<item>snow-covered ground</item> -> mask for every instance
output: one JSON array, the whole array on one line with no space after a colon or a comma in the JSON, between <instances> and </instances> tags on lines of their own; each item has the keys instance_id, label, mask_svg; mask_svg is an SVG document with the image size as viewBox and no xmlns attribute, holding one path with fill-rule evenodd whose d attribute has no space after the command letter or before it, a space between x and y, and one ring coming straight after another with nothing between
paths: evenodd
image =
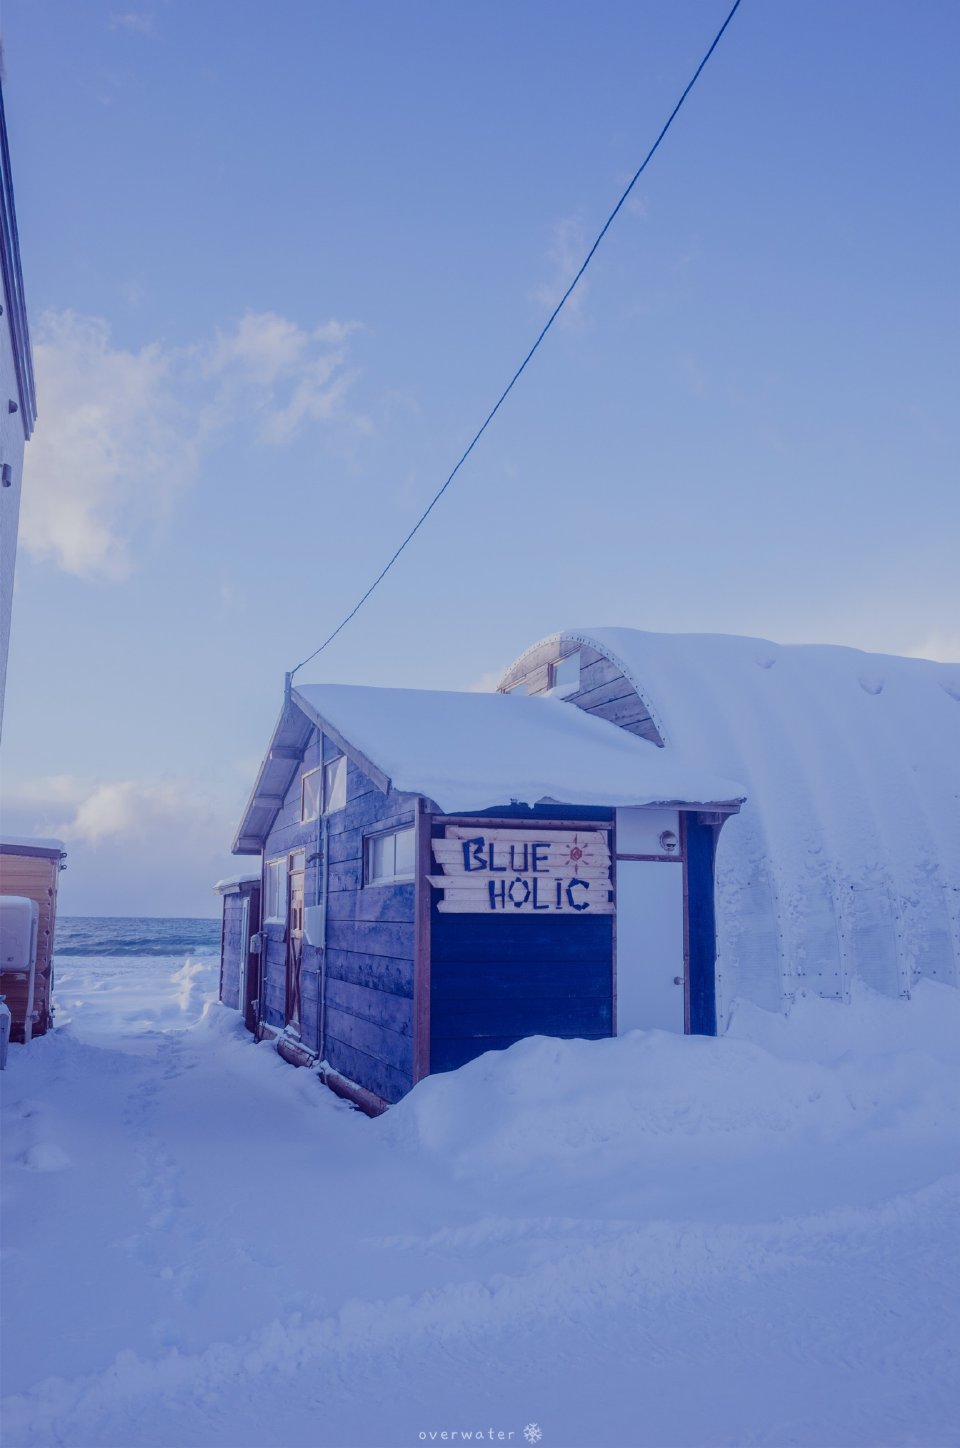
<instances>
[{"instance_id":1,"label":"snow-covered ground","mask_svg":"<svg viewBox=\"0 0 960 1448\"><path fill-rule=\"evenodd\" d=\"M235 1014L215 1004L216 966L207 962L70 960L60 967L58 1030L11 1055L4 1086L4 1444L261 1448L270 1445L353 1448L475 1441L524 1444L524 1427L547 1448L631 1448L635 1445L948 1445L958 1441L958 1191L960 1163L960 993L926 984L909 1005L862 993L850 1008L811 1001L786 1020L743 1009L720 1041L646 1033L595 1043L534 1039L422 1084L399 1107L372 1123L245 1035Z\"/></svg>"}]
</instances>

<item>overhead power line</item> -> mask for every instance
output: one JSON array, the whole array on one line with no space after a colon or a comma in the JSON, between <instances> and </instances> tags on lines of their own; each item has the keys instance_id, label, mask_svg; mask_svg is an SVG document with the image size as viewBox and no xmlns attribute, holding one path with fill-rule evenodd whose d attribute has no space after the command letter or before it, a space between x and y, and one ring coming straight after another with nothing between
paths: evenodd
<instances>
[{"instance_id":1,"label":"overhead power line","mask_svg":"<svg viewBox=\"0 0 960 1448\"><path fill-rule=\"evenodd\" d=\"M383 580L420 529L455 478L525 370L581 279L610 227L661 144L675 119L718 45L742 1L736 0L652 145L600 230L577 272L494 405L443 483L380 572L350 611L317 649L296 665L288 677L292 677L327 648L356 615Z\"/></svg>"}]
</instances>

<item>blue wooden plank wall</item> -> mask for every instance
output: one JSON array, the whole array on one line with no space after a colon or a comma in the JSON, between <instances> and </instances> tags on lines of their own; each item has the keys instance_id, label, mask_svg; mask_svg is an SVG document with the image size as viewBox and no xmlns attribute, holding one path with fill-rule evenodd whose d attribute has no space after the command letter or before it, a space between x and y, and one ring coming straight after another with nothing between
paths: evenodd
<instances>
[{"instance_id":1,"label":"blue wooden plank wall","mask_svg":"<svg viewBox=\"0 0 960 1448\"><path fill-rule=\"evenodd\" d=\"M714 866L716 839L712 826L698 823L691 813L686 822L686 856L688 903L688 956L690 999L690 1033L716 1035L716 940L714 890Z\"/></svg>"},{"instance_id":2,"label":"blue wooden plank wall","mask_svg":"<svg viewBox=\"0 0 960 1448\"><path fill-rule=\"evenodd\" d=\"M326 941L326 1060L343 1075L393 1103L412 1086L414 885L365 886L363 882L363 841L365 834L414 823L414 810L410 798L380 791L353 763L348 761L346 808L328 816L328 887ZM266 859L300 848L306 849L305 904L320 903L318 862L310 859L317 849L317 821L300 825L301 776L310 769L340 752L315 730L266 842ZM286 943L283 925L264 923L265 949L263 958L262 1019L275 1028L285 1025ZM301 1039L310 1050L319 1048L320 950L304 944L301 974Z\"/></svg>"},{"instance_id":3,"label":"blue wooden plank wall","mask_svg":"<svg viewBox=\"0 0 960 1448\"><path fill-rule=\"evenodd\" d=\"M611 1035L613 980L613 917L608 914L575 918L442 913L435 909L441 893L433 889L431 920L431 1020L430 1071L450 1071L488 1050L503 1048L530 1034L595 1039Z\"/></svg>"},{"instance_id":4,"label":"blue wooden plank wall","mask_svg":"<svg viewBox=\"0 0 960 1448\"><path fill-rule=\"evenodd\" d=\"M327 934L326 1057L336 1070L390 1102L398 1101L413 1085L413 1039L414 884L364 886L363 881L363 836L382 830L414 824L414 809L409 798L378 790L364 773L348 762L346 809L329 816Z\"/></svg>"},{"instance_id":5,"label":"blue wooden plank wall","mask_svg":"<svg viewBox=\"0 0 960 1448\"><path fill-rule=\"evenodd\" d=\"M223 896L222 966L220 998L224 1005L239 1009L239 982L241 951L242 896L238 893Z\"/></svg>"}]
</instances>

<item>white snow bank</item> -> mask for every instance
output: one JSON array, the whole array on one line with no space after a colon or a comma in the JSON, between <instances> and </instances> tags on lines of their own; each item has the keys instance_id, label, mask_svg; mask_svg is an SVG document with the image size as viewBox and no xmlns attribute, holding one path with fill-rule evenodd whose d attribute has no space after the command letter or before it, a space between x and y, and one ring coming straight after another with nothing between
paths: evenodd
<instances>
[{"instance_id":1,"label":"white snow bank","mask_svg":"<svg viewBox=\"0 0 960 1448\"><path fill-rule=\"evenodd\" d=\"M736 1012L732 1034L723 1038L681 1037L658 1031L638 1031L603 1041L566 1041L538 1036L500 1052L490 1052L452 1073L426 1078L377 1125L391 1143L441 1158L457 1177L558 1169L577 1173L615 1171L619 1162L642 1172L652 1161L726 1160L806 1136L832 1151L851 1138L895 1129L916 1142L947 1127L960 1139L960 993L928 982L919 988L912 1009L862 988L849 1007L818 1000L802 1001L788 1019L745 1005Z\"/></svg>"},{"instance_id":2,"label":"white snow bank","mask_svg":"<svg viewBox=\"0 0 960 1448\"><path fill-rule=\"evenodd\" d=\"M215 957L137 957L135 963L124 957L103 958L72 956L55 959L55 1020L58 1027L69 1027L74 1035L84 1038L121 1035L126 1037L160 1030L183 1029L194 1023L206 1003L217 999L219 988L219 959Z\"/></svg>"},{"instance_id":3,"label":"white snow bank","mask_svg":"<svg viewBox=\"0 0 960 1448\"><path fill-rule=\"evenodd\" d=\"M216 968L116 958L71 963L71 1024L11 1053L3 1087L5 1439L17 1447L266 1448L302 1442L324 1448L409 1448L445 1431L521 1432L538 1422L544 1448L720 1448L724 1445L947 1448L958 1420L954 1308L960 1289L955 1229L960 1151L960 995L925 985L910 1008L861 992L850 1008L807 1001L786 1021L738 1007L729 1037L705 1041L649 1032L597 1043L530 1040L423 1083L379 1121L369 1121L245 1032L238 1014L204 998Z\"/></svg>"}]
</instances>

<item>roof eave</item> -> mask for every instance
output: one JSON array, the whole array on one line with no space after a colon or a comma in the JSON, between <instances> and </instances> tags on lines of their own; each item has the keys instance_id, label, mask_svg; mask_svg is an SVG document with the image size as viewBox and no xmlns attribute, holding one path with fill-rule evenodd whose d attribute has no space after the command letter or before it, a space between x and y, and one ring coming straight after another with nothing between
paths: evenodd
<instances>
[{"instance_id":1,"label":"roof eave","mask_svg":"<svg viewBox=\"0 0 960 1448\"><path fill-rule=\"evenodd\" d=\"M231 848L233 855L250 855L261 851L292 780L297 771L313 723L304 713L299 701L291 700L285 701L247 803ZM272 774L273 778L267 789L267 779ZM298 715L302 728L296 728Z\"/></svg>"}]
</instances>

